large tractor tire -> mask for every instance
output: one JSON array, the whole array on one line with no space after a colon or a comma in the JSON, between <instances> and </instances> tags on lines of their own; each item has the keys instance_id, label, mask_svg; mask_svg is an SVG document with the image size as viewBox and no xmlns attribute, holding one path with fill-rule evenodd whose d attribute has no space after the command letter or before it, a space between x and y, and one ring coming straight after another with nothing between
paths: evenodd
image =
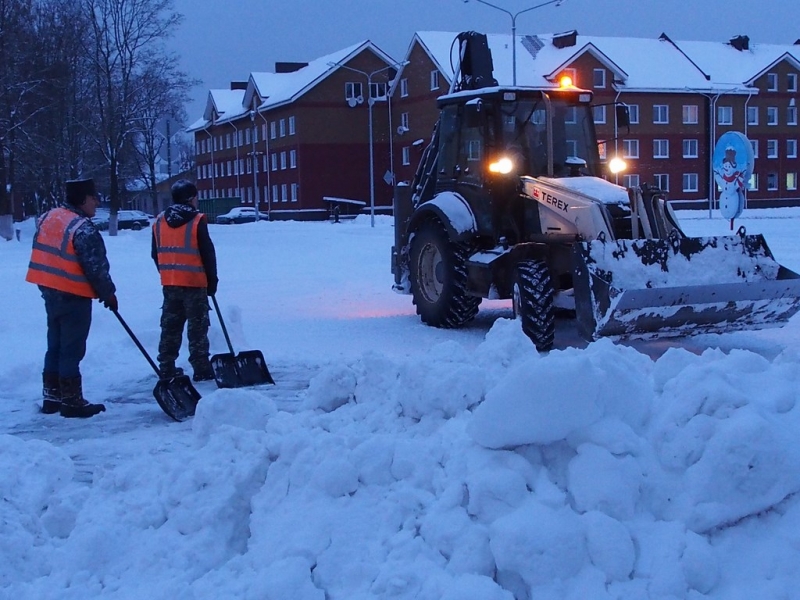
<instances>
[{"instance_id":1,"label":"large tractor tire","mask_svg":"<svg viewBox=\"0 0 800 600\"><path fill-rule=\"evenodd\" d=\"M515 318L521 322L522 330L532 341L540 353L551 349L554 343L555 323L554 290L548 267L544 262L536 260L523 261L516 265L514 276L513 297L513 308Z\"/></svg>"},{"instance_id":2,"label":"large tractor tire","mask_svg":"<svg viewBox=\"0 0 800 600\"><path fill-rule=\"evenodd\" d=\"M461 326L476 317L481 298L468 294L466 261L468 254L468 245L451 242L444 228L439 222L431 220L425 223L413 237L410 250L410 278L412 294L417 313L427 325L443 328L455 328Z\"/></svg>"}]
</instances>

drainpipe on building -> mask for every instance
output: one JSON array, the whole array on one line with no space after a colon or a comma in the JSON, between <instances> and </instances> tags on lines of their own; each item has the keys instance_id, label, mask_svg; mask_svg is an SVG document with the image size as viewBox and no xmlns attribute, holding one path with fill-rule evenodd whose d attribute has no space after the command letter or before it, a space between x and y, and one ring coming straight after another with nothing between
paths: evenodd
<instances>
[{"instance_id":1,"label":"drainpipe on building","mask_svg":"<svg viewBox=\"0 0 800 600\"><path fill-rule=\"evenodd\" d=\"M744 134L747 138L748 134L748 105L753 95L750 91L744 105ZM743 192L744 198L744 207L746 210L748 203L748 191L750 182L749 179L746 183L745 188Z\"/></svg>"},{"instance_id":2,"label":"drainpipe on building","mask_svg":"<svg viewBox=\"0 0 800 600\"><path fill-rule=\"evenodd\" d=\"M270 181L271 163L269 151L269 124L266 118L261 112L256 113L264 120L265 126L264 143L265 141L265 152L266 164L265 169L267 177L267 193L265 194L267 202L267 210L268 220L271 220L270 213L271 215L271 195L272 193ZM299 155L298 157L298 164L299 162ZM298 165L298 171L299 169L299 163Z\"/></svg>"},{"instance_id":3,"label":"drainpipe on building","mask_svg":"<svg viewBox=\"0 0 800 600\"><path fill-rule=\"evenodd\" d=\"M237 183L237 195L239 195L241 200L240 172L239 150L238 139L238 129L233 121L230 122L235 131L234 143L236 154L236 166L235 170Z\"/></svg>"},{"instance_id":4,"label":"drainpipe on building","mask_svg":"<svg viewBox=\"0 0 800 600\"><path fill-rule=\"evenodd\" d=\"M211 155L211 168L210 170L212 182L212 193L211 197L216 198L215 180L214 165L213 135L208 131L208 124L202 129L209 137L209 144Z\"/></svg>"}]
</instances>

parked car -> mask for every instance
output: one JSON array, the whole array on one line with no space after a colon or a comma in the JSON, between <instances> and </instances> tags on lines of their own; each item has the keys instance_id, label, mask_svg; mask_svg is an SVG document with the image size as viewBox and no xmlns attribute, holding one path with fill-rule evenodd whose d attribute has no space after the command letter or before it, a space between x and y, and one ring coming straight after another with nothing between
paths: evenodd
<instances>
[{"instance_id":1,"label":"parked car","mask_svg":"<svg viewBox=\"0 0 800 600\"><path fill-rule=\"evenodd\" d=\"M150 226L150 215L138 210L119 210L117 225L119 230L128 229L137 231ZM91 220L99 230L107 230L109 227L110 217L110 213L104 212L98 212Z\"/></svg>"},{"instance_id":2,"label":"parked car","mask_svg":"<svg viewBox=\"0 0 800 600\"><path fill-rule=\"evenodd\" d=\"M237 207L232 209L227 213L216 217L216 224L236 224L256 221L256 211L254 208L244 207ZM268 215L262 212L258 212L258 219L263 220L268 220Z\"/></svg>"}]
</instances>

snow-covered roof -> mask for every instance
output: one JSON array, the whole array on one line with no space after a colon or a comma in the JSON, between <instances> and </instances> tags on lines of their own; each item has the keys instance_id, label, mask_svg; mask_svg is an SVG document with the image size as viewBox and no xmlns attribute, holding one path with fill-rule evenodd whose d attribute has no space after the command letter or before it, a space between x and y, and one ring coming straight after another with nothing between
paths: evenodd
<instances>
[{"instance_id":1,"label":"snow-covered roof","mask_svg":"<svg viewBox=\"0 0 800 600\"><path fill-rule=\"evenodd\" d=\"M517 86L550 87L555 85L554 78L587 52L613 72L616 89L635 91L681 92L687 90L742 92L755 74L766 67L776 57L793 47L796 56L799 47L780 46L780 52L773 51L772 55L761 52L754 61L741 66L742 70L750 75L739 78L715 77L707 78L706 74L723 73L723 68L733 57L713 58L702 48L690 48L688 43L673 44L665 36L657 39L575 35L576 44L559 48L552 42L560 34L516 35L516 58ZM415 38L448 79L452 81L457 52L453 42L459 33L422 31L415 34ZM487 41L492 53L495 79L503 86L513 83L513 53L510 34L487 34ZM726 44L716 44L721 50L725 47L732 52L740 53Z\"/></svg>"},{"instance_id":2,"label":"snow-covered roof","mask_svg":"<svg viewBox=\"0 0 800 600\"><path fill-rule=\"evenodd\" d=\"M752 85L755 79L762 75L782 60L787 60L796 68L800 68L800 46L794 45L760 44L751 42L747 50L738 50L729 43L698 41L675 41L677 45L686 52L699 67L711 76L712 82Z\"/></svg>"},{"instance_id":3,"label":"snow-covered roof","mask_svg":"<svg viewBox=\"0 0 800 600\"><path fill-rule=\"evenodd\" d=\"M245 90L209 90L209 99L203 117L189 127L189 131L197 130L205 126L211 119L212 109L216 109L218 117L214 122L223 122L236 119L248 113L255 97L261 100L258 111L274 108L288 102L292 102L318 84L336 70L336 65L347 61L367 49L389 64L397 62L371 42L367 40L316 59L296 71L284 73L264 72L251 72Z\"/></svg>"}]
</instances>

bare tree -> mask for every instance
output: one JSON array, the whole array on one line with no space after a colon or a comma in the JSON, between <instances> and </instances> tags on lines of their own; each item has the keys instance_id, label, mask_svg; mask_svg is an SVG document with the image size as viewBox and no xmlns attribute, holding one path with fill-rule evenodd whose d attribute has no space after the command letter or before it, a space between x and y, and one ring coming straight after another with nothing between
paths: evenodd
<instances>
[{"instance_id":1,"label":"bare tree","mask_svg":"<svg viewBox=\"0 0 800 600\"><path fill-rule=\"evenodd\" d=\"M90 31L88 41L94 77L92 87L99 124L95 141L106 162L112 216L109 228L109 235L117 235L117 215L120 205L120 171L131 136L142 130L142 115L147 112L146 74L166 62L164 41L183 18L172 10L172 0L83 0Z\"/></svg>"}]
</instances>

